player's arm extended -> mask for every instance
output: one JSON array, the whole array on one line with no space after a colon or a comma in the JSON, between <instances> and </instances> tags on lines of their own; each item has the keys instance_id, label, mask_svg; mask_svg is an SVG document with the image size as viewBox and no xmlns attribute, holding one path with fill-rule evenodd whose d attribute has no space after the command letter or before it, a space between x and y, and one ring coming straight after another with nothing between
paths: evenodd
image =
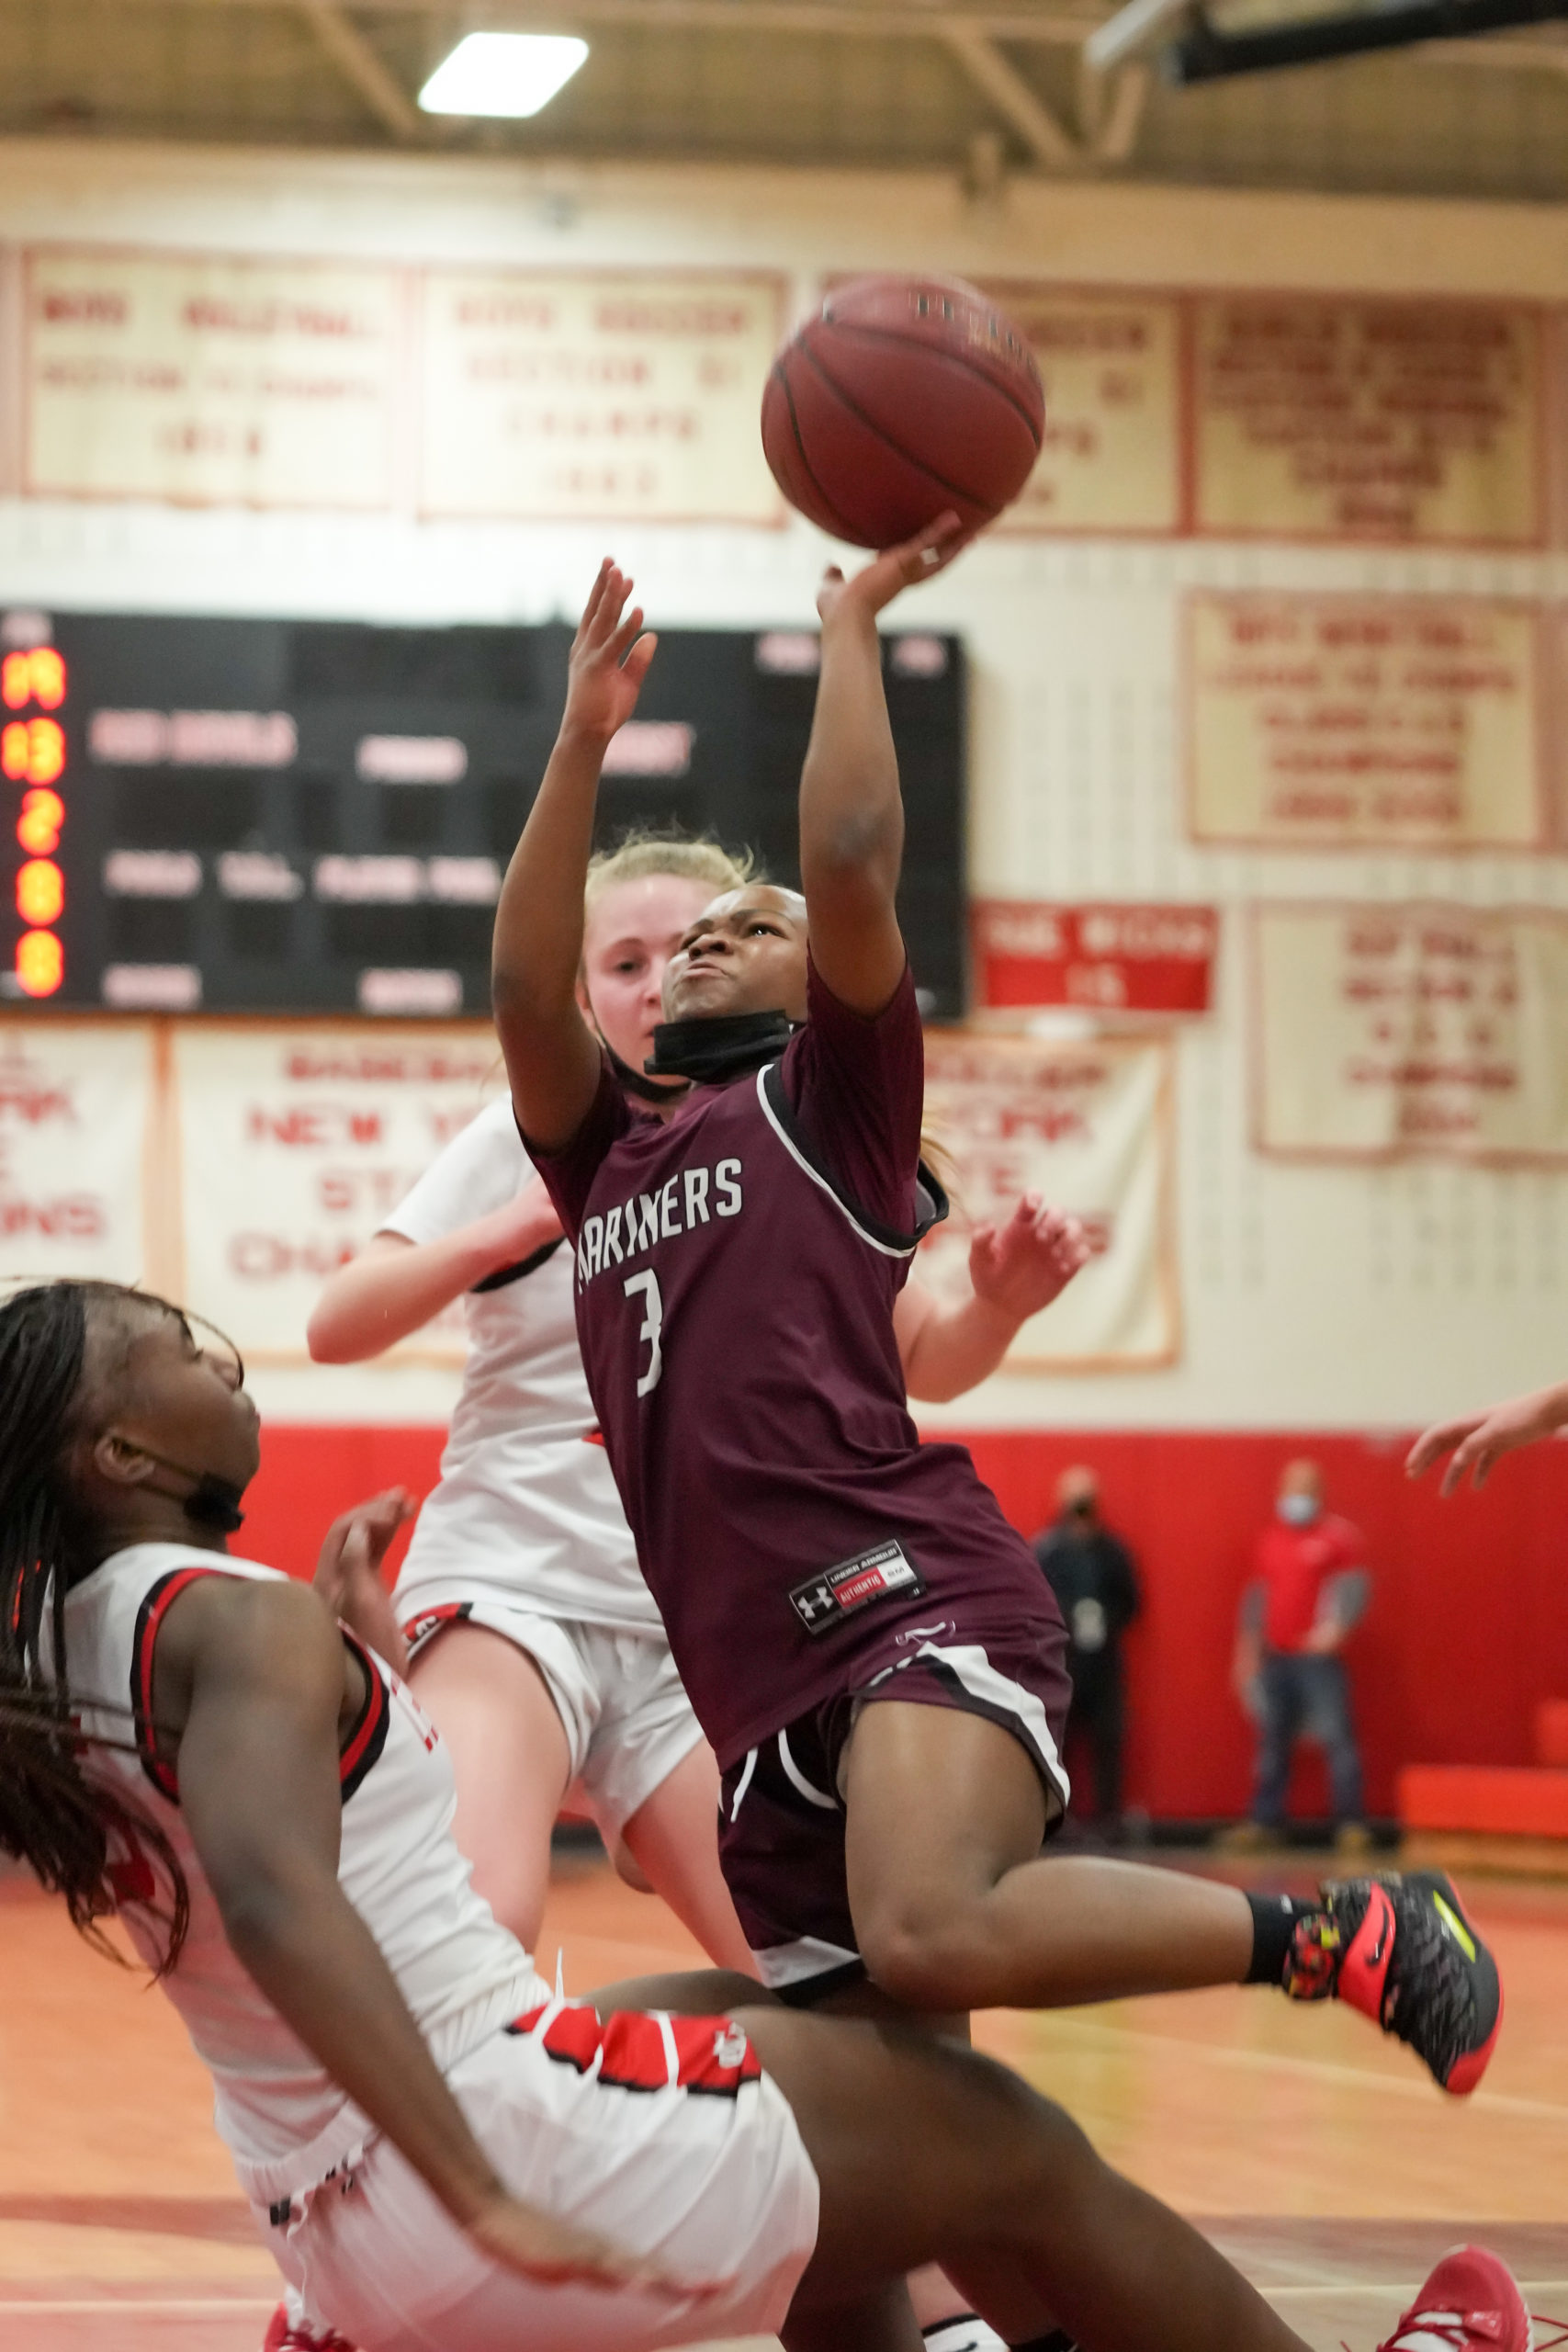
<instances>
[{"instance_id":1,"label":"player's arm extended","mask_svg":"<svg viewBox=\"0 0 1568 2352\"><path fill-rule=\"evenodd\" d=\"M584 892L600 772L608 742L633 711L657 641L642 633L641 608L626 611L632 583L607 560L597 576L571 649L566 706L555 747L502 886L492 938L492 994L494 1013L520 1124L525 1136L547 1150L563 1149L582 1124L597 1090L602 1056L578 1006L575 989L582 945Z\"/></svg>"},{"instance_id":2,"label":"player's arm extended","mask_svg":"<svg viewBox=\"0 0 1568 2352\"><path fill-rule=\"evenodd\" d=\"M901 589L932 574L956 553L963 535L951 513L904 545L886 551L848 581L837 567L829 568L817 599L822 621L821 663L812 730L803 769L800 795L800 858L813 960L823 981L841 1002L868 1016L883 1010L899 985L907 960L894 907L903 849L904 821L896 756L883 684L877 616Z\"/></svg>"},{"instance_id":3,"label":"player's arm extended","mask_svg":"<svg viewBox=\"0 0 1568 2352\"><path fill-rule=\"evenodd\" d=\"M154 1717L176 1732L180 1804L231 1947L269 2002L355 2103L394 2143L458 2223L491 2253L534 2277L589 2277L610 2284L647 2273L641 2262L510 2198L446 2083L370 1931L342 1891L337 1875L341 1826L338 1745L344 1686L344 1643L317 1600L300 1586L215 1577L195 1583L172 1604L157 1645Z\"/></svg>"},{"instance_id":4,"label":"player's arm extended","mask_svg":"<svg viewBox=\"0 0 1568 2352\"><path fill-rule=\"evenodd\" d=\"M543 1184L535 1177L500 1208L430 1242L415 1243L392 1231L377 1234L358 1256L339 1269L325 1283L306 1328L310 1358L319 1363L345 1363L372 1358L430 1321L454 1300L493 1273L520 1262L563 1231Z\"/></svg>"},{"instance_id":5,"label":"player's arm extended","mask_svg":"<svg viewBox=\"0 0 1568 2352\"><path fill-rule=\"evenodd\" d=\"M1451 1453L1439 1487L1444 1498L1452 1494L1469 1473L1478 1489L1502 1453L1551 1436L1568 1425L1568 1381L1503 1402L1482 1411L1458 1417L1428 1427L1415 1442L1404 1464L1408 1476L1418 1478L1445 1453Z\"/></svg>"},{"instance_id":6,"label":"player's arm extended","mask_svg":"<svg viewBox=\"0 0 1568 2352\"><path fill-rule=\"evenodd\" d=\"M969 1265L971 1294L967 1299L942 1305L912 1274L895 1303L894 1324L908 1396L925 1401L947 1401L967 1392L998 1368L1021 1324L1054 1303L1089 1259L1089 1246L1080 1223L1069 1214L1045 1206L1038 1193L1025 1193L1006 1225L976 1227L972 1240Z\"/></svg>"}]
</instances>

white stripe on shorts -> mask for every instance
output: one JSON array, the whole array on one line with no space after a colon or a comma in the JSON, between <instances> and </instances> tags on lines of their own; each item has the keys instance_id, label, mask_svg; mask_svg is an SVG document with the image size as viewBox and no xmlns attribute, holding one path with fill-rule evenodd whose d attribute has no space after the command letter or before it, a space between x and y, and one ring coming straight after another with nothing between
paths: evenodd
<instances>
[{"instance_id":1,"label":"white stripe on shorts","mask_svg":"<svg viewBox=\"0 0 1568 2352\"><path fill-rule=\"evenodd\" d=\"M1070 1781L1052 1736L1042 1702L1032 1693L998 1671L991 1663L984 1648L978 1645L946 1646L922 1641L913 1657L943 1664L970 1694L988 1706L1013 1715L1058 1796L1064 1813L1070 1799Z\"/></svg>"},{"instance_id":2,"label":"white stripe on shorts","mask_svg":"<svg viewBox=\"0 0 1568 2352\"><path fill-rule=\"evenodd\" d=\"M762 1983L772 1991L804 1983L847 1965L861 1963L859 1952L814 1937L804 1937L792 1941L752 1951Z\"/></svg>"},{"instance_id":3,"label":"white stripe on shorts","mask_svg":"<svg viewBox=\"0 0 1568 2352\"><path fill-rule=\"evenodd\" d=\"M838 1812L841 1809L836 1798L818 1790L807 1780L795 1762L788 1745L786 1730L781 1729L776 1736L780 1761L786 1777L796 1792L817 1808Z\"/></svg>"}]
</instances>

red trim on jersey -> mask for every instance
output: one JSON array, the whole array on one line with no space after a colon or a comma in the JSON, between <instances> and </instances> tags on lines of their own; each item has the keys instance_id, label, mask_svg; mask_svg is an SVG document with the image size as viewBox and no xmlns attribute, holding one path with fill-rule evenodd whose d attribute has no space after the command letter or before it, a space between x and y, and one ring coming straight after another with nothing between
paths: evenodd
<instances>
[{"instance_id":1,"label":"red trim on jersey","mask_svg":"<svg viewBox=\"0 0 1568 2352\"><path fill-rule=\"evenodd\" d=\"M409 1650L410 1661L449 1623L467 1620L471 1616L474 1604L470 1600L435 1605L405 1621L400 1629Z\"/></svg>"},{"instance_id":2,"label":"red trim on jersey","mask_svg":"<svg viewBox=\"0 0 1568 2352\"><path fill-rule=\"evenodd\" d=\"M554 2014L541 2037L536 2030L554 2004L537 2006L503 2028L509 2036L538 2038L547 2056L586 2076L595 2072L604 2086L642 2094L675 2086L693 2095L737 2098L742 2086L761 2080L761 2065L744 2031L731 2019L717 2016L667 2018L643 2012L615 2012L604 2023L590 2006L566 2006ZM675 2049L676 2071L672 2085L665 2030L667 2022Z\"/></svg>"},{"instance_id":3,"label":"red trim on jersey","mask_svg":"<svg viewBox=\"0 0 1568 2352\"><path fill-rule=\"evenodd\" d=\"M123 1860L111 1862L107 1869L107 1882L117 1905L122 1907L130 1904L151 1905L155 1897L156 1884L153 1871L144 1853L138 1848Z\"/></svg>"},{"instance_id":4,"label":"red trim on jersey","mask_svg":"<svg viewBox=\"0 0 1568 2352\"><path fill-rule=\"evenodd\" d=\"M728 2018L672 2017L670 2020L678 2056L678 2080L682 2087L694 2094L736 2098L742 2085L761 2080L761 2064L746 2034Z\"/></svg>"},{"instance_id":5,"label":"red trim on jersey","mask_svg":"<svg viewBox=\"0 0 1568 2352\"><path fill-rule=\"evenodd\" d=\"M605 2085L636 2092L651 2092L670 2086L671 2071L664 2036L658 2018L644 2012L617 2012L611 2015L603 2030L600 2080Z\"/></svg>"},{"instance_id":6,"label":"red trim on jersey","mask_svg":"<svg viewBox=\"0 0 1568 2352\"><path fill-rule=\"evenodd\" d=\"M596 1427L590 1430L583 1432L581 1442L588 1444L597 1446L602 1450L605 1450L605 1442L602 1430Z\"/></svg>"},{"instance_id":7,"label":"red trim on jersey","mask_svg":"<svg viewBox=\"0 0 1568 2352\"><path fill-rule=\"evenodd\" d=\"M339 1757L341 1802L345 1805L360 1787L384 1750L390 1722L390 1693L373 1657L347 1628L340 1624L341 1637L360 1662L367 1677L367 1689L365 1705Z\"/></svg>"},{"instance_id":8,"label":"red trim on jersey","mask_svg":"<svg viewBox=\"0 0 1568 2352\"><path fill-rule=\"evenodd\" d=\"M195 1580L224 1573L219 1568L191 1567L169 1572L151 1585L140 1607L133 1634L130 1691L135 1733L144 1771L155 1789L172 1804L179 1802L176 1771L155 1754L152 1720L153 1662L156 1640L170 1607Z\"/></svg>"}]
</instances>

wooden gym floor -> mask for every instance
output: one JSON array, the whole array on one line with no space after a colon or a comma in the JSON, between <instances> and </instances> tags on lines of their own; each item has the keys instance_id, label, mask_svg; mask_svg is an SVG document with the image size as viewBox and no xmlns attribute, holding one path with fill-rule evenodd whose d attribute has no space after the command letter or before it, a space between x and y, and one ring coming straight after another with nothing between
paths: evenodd
<instances>
[{"instance_id":1,"label":"wooden gym floor","mask_svg":"<svg viewBox=\"0 0 1568 2352\"><path fill-rule=\"evenodd\" d=\"M981 2020L977 2039L1067 2106L1111 2159L1196 2220L1271 2295L1316 2352L1370 2352L1438 2251L1474 2235L1510 2258L1540 2311L1568 2316L1568 1887L1476 1882L1467 1891L1505 1968L1509 2007L1503 2041L1483 2089L1467 2105L1445 2102L1405 2052L1337 2009L1297 2010L1264 1992L1219 1992L1035 2018L997 2013ZM210 2124L209 2092L162 1996L82 1948L60 1911L13 1880L0 1894L0 2352L255 2352L276 2296L269 2259L254 2239ZM563 1861L540 1947L547 1973L561 1946L570 1991L696 1958L662 1906L626 1892L600 1863Z\"/></svg>"}]
</instances>

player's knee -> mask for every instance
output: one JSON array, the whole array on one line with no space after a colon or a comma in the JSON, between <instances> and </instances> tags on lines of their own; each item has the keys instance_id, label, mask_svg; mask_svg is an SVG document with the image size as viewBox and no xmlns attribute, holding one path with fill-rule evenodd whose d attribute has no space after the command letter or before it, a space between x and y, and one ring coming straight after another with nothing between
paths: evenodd
<instances>
[{"instance_id":1,"label":"player's knee","mask_svg":"<svg viewBox=\"0 0 1568 2352\"><path fill-rule=\"evenodd\" d=\"M983 1942L972 1919L962 1906L942 1907L921 1900L896 1900L875 1905L856 1922L860 1951L871 1979L884 1993L911 2007L942 2010L966 2008L976 2004L976 1987L986 1983Z\"/></svg>"}]
</instances>

